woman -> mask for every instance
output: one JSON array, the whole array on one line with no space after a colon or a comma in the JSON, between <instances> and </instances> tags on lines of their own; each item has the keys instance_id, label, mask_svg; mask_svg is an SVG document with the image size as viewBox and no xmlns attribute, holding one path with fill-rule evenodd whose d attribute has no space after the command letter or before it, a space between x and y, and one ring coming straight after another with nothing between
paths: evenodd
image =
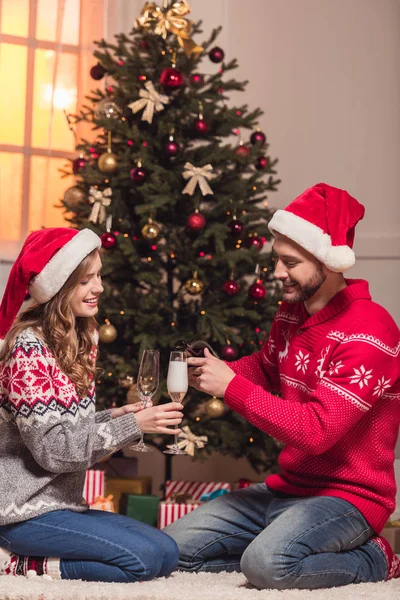
<instances>
[{"instance_id":1,"label":"woman","mask_svg":"<svg viewBox=\"0 0 400 600\"><path fill-rule=\"evenodd\" d=\"M138 442L141 432L168 434L182 419L182 405L176 402L142 409L130 405L95 413L96 314L99 296L103 291L101 279L100 238L89 229L52 228L32 233L27 239L11 271L0 309L0 338L4 338L0 354L0 455L2 462L0 477L0 573L44 575L55 578L113 582L131 582L169 575L178 563L178 550L174 541L164 533L131 518L102 511L89 510L82 497L86 469L114 451ZM29 308L21 309L27 290L33 302Z\"/></svg>"}]
</instances>

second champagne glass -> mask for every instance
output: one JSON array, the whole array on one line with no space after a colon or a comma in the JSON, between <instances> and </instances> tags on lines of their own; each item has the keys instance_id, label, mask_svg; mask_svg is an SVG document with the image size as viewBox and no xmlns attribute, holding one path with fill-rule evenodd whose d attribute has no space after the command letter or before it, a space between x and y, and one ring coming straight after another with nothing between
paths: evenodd
<instances>
[{"instance_id":1,"label":"second champagne glass","mask_svg":"<svg viewBox=\"0 0 400 600\"><path fill-rule=\"evenodd\" d=\"M187 358L185 352L179 351L172 351L170 354L169 364L167 378L167 388L171 401L182 402L188 390L188 375ZM164 450L164 453L169 454L186 454L188 453L178 447L178 435L175 433L174 443L170 449ZM178 425L175 425L175 429L177 429Z\"/></svg>"},{"instance_id":2,"label":"second champagne glass","mask_svg":"<svg viewBox=\"0 0 400 600\"><path fill-rule=\"evenodd\" d=\"M141 360L137 381L137 387L142 406L145 408L157 391L159 383L159 370L160 356L159 351L153 350L144 350ZM141 437L139 443L131 447L131 449L140 452L149 452L153 450L152 448L144 444L143 437L143 433L141 433Z\"/></svg>"}]
</instances>

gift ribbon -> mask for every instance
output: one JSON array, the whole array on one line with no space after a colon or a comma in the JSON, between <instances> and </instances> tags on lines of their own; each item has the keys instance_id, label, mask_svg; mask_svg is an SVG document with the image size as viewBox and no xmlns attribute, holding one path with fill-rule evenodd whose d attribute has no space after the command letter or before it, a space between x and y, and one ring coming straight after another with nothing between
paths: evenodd
<instances>
[{"instance_id":1,"label":"gift ribbon","mask_svg":"<svg viewBox=\"0 0 400 600\"><path fill-rule=\"evenodd\" d=\"M204 502L212 500L218 497L226 494L230 492L226 489L223 488L216 490L202 495L199 502Z\"/></svg>"},{"instance_id":2,"label":"gift ribbon","mask_svg":"<svg viewBox=\"0 0 400 600\"><path fill-rule=\"evenodd\" d=\"M110 186L102 191L98 189L91 185L89 192L89 201L93 206L91 213L89 217L89 221L96 223L98 220L101 225L106 219L106 207L109 207L111 203L112 188Z\"/></svg>"},{"instance_id":3,"label":"gift ribbon","mask_svg":"<svg viewBox=\"0 0 400 600\"><path fill-rule=\"evenodd\" d=\"M181 193L186 194L193 195L197 185L199 185L201 193L205 195L209 194L213 196L213 192L206 179L210 179L214 176L212 172L213 168L211 164L208 164L202 167L196 167L187 161L184 166L184 172L182 173L183 179L190 179Z\"/></svg>"},{"instance_id":4,"label":"gift ribbon","mask_svg":"<svg viewBox=\"0 0 400 600\"><path fill-rule=\"evenodd\" d=\"M128 105L134 114L144 108L145 109L142 115L142 120L146 121L151 124L153 119L154 110L159 111L164 110L164 105L168 103L170 99L166 95L160 94L156 91L152 82L149 81L145 83L146 90L140 90L139 93L140 99L135 101Z\"/></svg>"},{"instance_id":5,"label":"gift ribbon","mask_svg":"<svg viewBox=\"0 0 400 600\"><path fill-rule=\"evenodd\" d=\"M197 436L193 434L188 426L183 426L178 438L184 438L180 441L178 441L178 447L185 450L190 456L194 456L194 452L195 448L200 449L204 447L208 440L208 436ZM169 444L168 448L172 448L173 446Z\"/></svg>"},{"instance_id":6,"label":"gift ribbon","mask_svg":"<svg viewBox=\"0 0 400 600\"><path fill-rule=\"evenodd\" d=\"M167 10L161 8L153 2L146 3L139 18L135 22L135 27L151 30L157 35L162 36L165 40L169 33L175 34L181 47L183 48L187 56L194 54L199 54L203 51L203 47L197 45L191 38L192 22L184 16L191 12L187 0L175 1Z\"/></svg>"}]
</instances>

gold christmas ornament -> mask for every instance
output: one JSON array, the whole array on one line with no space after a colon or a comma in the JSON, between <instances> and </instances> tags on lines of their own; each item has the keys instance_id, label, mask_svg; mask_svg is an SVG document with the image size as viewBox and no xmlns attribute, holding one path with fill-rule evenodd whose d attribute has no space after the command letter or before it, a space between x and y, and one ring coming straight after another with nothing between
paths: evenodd
<instances>
[{"instance_id":1,"label":"gold christmas ornament","mask_svg":"<svg viewBox=\"0 0 400 600\"><path fill-rule=\"evenodd\" d=\"M153 240L157 238L159 236L160 232L160 227L150 219L149 219L147 224L142 228L141 232L144 238L149 240Z\"/></svg>"},{"instance_id":2,"label":"gold christmas ornament","mask_svg":"<svg viewBox=\"0 0 400 600\"><path fill-rule=\"evenodd\" d=\"M115 173L118 169L118 160L116 155L112 152L108 150L108 151L100 155L97 162L99 170L103 173L110 174Z\"/></svg>"},{"instance_id":3,"label":"gold christmas ornament","mask_svg":"<svg viewBox=\"0 0 400 600\"><path fill-rule=\"evenodd\" d=\"M205 403L205 411L208 416L212 418L218 418L222 416L224 412L224 405L223 401L222 401L216 397L213 397Z\"/></svg>"},{"instance_id":4,"label":"gold christmas ornament","mask_svg":"<svg viewBox=\"0 0 400 600\"><path fill-rule=\"evenodd\" d=\"M106 343L111 343L115 341L117 337L117 331L115 327L110 323L107 323L100 326L99 331L99 338L101 342Z\"/></svg>"},{"instance_id":5,"label":"gold christmas ornament","mask_svg":"<svg viewBox=\"0 0 400 600\"><path fill-rule=\"evenodd\" d=\"M69 206L73 208L77 206L82 202L85 201L86 197L85 192L78 186L72 186L65 191L64 196L64 200Z\"/></svg>"},{"instance_id":6,"label":"gold christmas ornament","mask_svg":"<svg viewBox=\"0 0 400 600\"><path fill-rule=\"evenodd\" d=\"M197 277L197 272L193 273L193 278L187 280L184 285L184 288L187 293L194 296L198 295L202 293L204 289L204 285L202 281Z\"/></svg>"}]
</instances>

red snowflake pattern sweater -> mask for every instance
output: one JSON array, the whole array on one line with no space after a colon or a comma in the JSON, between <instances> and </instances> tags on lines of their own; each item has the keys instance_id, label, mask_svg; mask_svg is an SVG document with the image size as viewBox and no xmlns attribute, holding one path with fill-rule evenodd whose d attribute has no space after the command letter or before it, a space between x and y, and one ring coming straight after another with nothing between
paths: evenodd
<instances>
[{"instance_id":1,"label":"red snowflake pattern sweater","mask_svg":"<svg viewBox=\"0 0 400 600\"><path fill-rule=\"evenodd\" d=\"M26 520L47 512L63 509L86 511L88 506L83 499L83 489L86 469L102 458L121 448L137 441L140 437L140 429L133 412L112 420L110 410L95 413L95 387L93 383L86 397L80 398L73 383L59 368L54 357L39 337L28 328L17 337L11 358L0 366L0 454L2 465L0 473L0 525Z\"/></svg>"},{"instance_id":2,"label":"red snowflake pattern sweater","mask_svg":"<svg viewBox=\"0 0 400 600\"><path fill-rule=\"evenodd\" d=\"M229 364L236 374L225 392L225 402L254 425L285 444L279 458L281 473L268 476L265 483L272 489L296 496L337 496L350 502L361 511L373 529L379 534L395 506L396 486L394 472L394 453L400 425L400 352L399 329L387 311L371 300L367 283L361 280L346 280L347 287L336 295L323 309L310 317L302 303L291 305L283 302L274 320L269 338L259 352ZM270 392L280 393L279 397Z\"/></svg>"}]
</instances>

